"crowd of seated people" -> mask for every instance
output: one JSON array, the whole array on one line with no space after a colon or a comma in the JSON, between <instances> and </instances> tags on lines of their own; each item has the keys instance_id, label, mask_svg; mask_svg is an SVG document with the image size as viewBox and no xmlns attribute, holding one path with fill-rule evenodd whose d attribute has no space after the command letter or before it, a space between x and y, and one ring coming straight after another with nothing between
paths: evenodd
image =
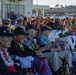
<instances>
[{"instance_id":1,"label":"crowd of seated people","mask_svg":"<svg viewBox=\"0 0 76 75\"><path fill-rule=\"evenodd\" d=\"M30 17L32 18L23 17L23 18L21 17L16 20L17 22L17 24L11 24L11 19L7 18L3 18L2 20L2 24L0 28L0 60L1 58L0 65L0 74L5 75L62 75L61 71L63 64L63 59L66 62L65 67L65 75L72 75L72 72L71 74L70 70L73 66L73 60L74 62L76 58L75 55L74 51L76 44L76 32L75 27L76 29L75 23L76 25L76 20L74 16L71 18L66 18L61 20L57 19L56 20L48 17L49 18L44 18L40 16L38 17ZM29 70L30 68L30 72ZM16 61L17 60L19 61Z\"/></svg>"}]
</instances>

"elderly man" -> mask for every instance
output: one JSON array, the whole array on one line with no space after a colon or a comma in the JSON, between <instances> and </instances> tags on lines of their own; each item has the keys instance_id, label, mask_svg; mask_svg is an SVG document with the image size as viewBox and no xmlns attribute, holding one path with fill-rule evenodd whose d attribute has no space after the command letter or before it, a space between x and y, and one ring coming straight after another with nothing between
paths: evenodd
<instances>
[{"instance_id":1,"label":"elderly man","mask_svg":"<svg viewBox=\"0 0 76 75\"><path fill-rule=\"evenodd\" d=\"M58 43L54 45L52 49L54 52L57 52L59 58L64 59L64 57L67 62L70 68L72 67L72 57L71 53L67 50L63 49L65 48L60 47ZM43 26L41 30L42 34L38 36L38 41L40 46L42 46L50 43L51 41L51 39L48 39L48 36L51 31L51 29L50 29L46 26L44 26L44 28ZM65 70L67 70L66 74L69 74L68 68ZM61 62L60 60L59 63Z\"/></svg>"},{"instance_id":2,"label":"elderly man","mask_svg":"<svg viewBox=\"0 0 76 75\"><path fill-rule=\"evenodd\" d=\"M23 18L21 17L17 19L17 24L21 26L23 25Z\"/></svg>"},{"instance_id":3,"label":"elderly man","mask_svg":"<svg viewBox=\"0 0 76 75\"><path fill-rule=\"evenodd\" d=\"M0 27L0 73L3 75L30 75L30 74L24 74L20 71L17 72L16 68L14 67L14 63L10 56L9 55L8 50L7 52L7 47L8 49L11 45L12 37L14 36L13 32L12 34L8 27ZM31 75L34 75L32 73Z\"/></svg>"},{"instance_id":4,"label":"elderly man","mask_svg":"<svg viewBox=\"0 0 76 75\"><path fill-rule=\"evenodd\" d=\"M27 17L24 17L23 22L24 29L26 27L27 23Z\"/></svg>"},{"instance_id":5,"label":"elderly man","mask_svg":"<svg viewBox=\"0 0 76 75\"><path fill-rule=\"evenodd\" d=\"M36 52L41 53L43 54L42 57L47 57L48 60L51 63L50 66L52 66L53 69L55 73L55 75L61 75L59 74L59 70L61 66L61 63L59 62L60 61L60 58L59 59L56 52L49 52L49 50L48 49L51 48L52 44L50 43L45 45L46 45L41 47L39 45L37 45L36 40L33 38L36 37L36 31L37 29L33 25L28 25L26 26L26 30L28 34L30 35L26 37L24 43L29 48L36 51ZM47 51L47 52L46 52ZM43 52L43 53L42 52Z\"/></svg>"},{"instance_id":6,"label":"elderly man","mask_svg":"<svg viewBox=\"0 0 76 75\"><path fill-rule=\"evenodd\" d=\"M7 18L3 18L2 21L2 26L6 27L10 27L11 23L11 19Z\"/></svg>"},{"instance_id":7,"label":"elderly man","mask_svg":"<svg viewBox=\"0 0 76 75\"><path fill-rule=\"evenodd\" d=\"M33 64L33 68L34 66L33 70L34 68L38 74L41 75L52 75L51 72L51 71L48 64L46 60L46 58L37 57L41 55L40 53L37 53L24 45L23 43L25 38L27 35L27 34L22 27L17 27L14 31L14 32L16 35L15 39L13 40L10 48L9 47L10 54L16 55L16 59L20 60L22 70L23 69L28 68L26 69L31 68L32 62ZM44 67L45 67L45 68L44 69Z\"/></svg>"}]
</instances>

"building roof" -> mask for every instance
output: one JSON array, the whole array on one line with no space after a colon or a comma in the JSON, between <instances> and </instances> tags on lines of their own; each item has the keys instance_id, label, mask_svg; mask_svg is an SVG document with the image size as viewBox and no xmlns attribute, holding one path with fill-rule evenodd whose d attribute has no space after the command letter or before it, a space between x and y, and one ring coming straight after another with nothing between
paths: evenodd
<instances>
[{"instance_id":1,"label":"building roof","mask_svg":"<svg viewBox=\"0 0 76 75\"><path fill-rule=\"evenodd\" d=\"M33 9L48 9L51 8L47 5L33 5Z\"/></svg>"}]
</instances>

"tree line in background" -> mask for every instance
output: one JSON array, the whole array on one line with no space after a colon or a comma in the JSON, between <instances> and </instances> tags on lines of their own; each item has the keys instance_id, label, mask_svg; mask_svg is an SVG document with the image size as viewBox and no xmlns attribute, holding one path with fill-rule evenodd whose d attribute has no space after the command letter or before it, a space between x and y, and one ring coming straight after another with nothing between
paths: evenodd
<instances>
[{"instance_id":1,"label":"tree line in background","mask_svg":"<svg viewBox=\"0 0 76 75\"><path fill-rule=\"evenodd\" d=\"M57 4L56 3L55 8L63 8L67 7L72 8L76 8L76 6L74 5L70 5L66 6L68 5L63 6L61 3L61 5Z\"/></svg>"}]
</instances>

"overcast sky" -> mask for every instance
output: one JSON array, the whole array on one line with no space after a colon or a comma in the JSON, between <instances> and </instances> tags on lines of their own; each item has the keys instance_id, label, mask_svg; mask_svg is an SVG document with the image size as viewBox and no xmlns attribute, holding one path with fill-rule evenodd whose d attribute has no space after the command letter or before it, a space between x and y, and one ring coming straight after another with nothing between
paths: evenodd
<instances>
[{"instance_id":1,"label":"overcast sky","mask_svg":"<svg viewBox=\"0 0 76 75\"><path fill-rule=\"evenodd\" d=\"M41 5L49 5L51 7L55 7L56 4L63 5L63 6L68 5L76 5L76 0L38 0L38 4ZM37 4L37 0L33 0L34 4Z\"/></svg>"}]
</instances>

